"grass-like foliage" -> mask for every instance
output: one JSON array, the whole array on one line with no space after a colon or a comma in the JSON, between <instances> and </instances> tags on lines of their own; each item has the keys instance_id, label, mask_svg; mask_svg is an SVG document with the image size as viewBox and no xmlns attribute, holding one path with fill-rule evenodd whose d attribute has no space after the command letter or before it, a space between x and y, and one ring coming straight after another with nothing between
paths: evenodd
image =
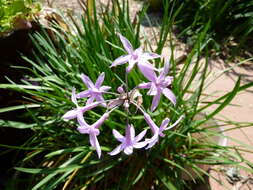
<instances>
[{"instance_id":1,"label":"grass-like foliage","mask_svg":"<svg viewBox=\"0 0 253 190\"><path fill-rule=\"evenodd\" d=\"M150 61L154 67L143 67L138 62L133 68L126 71L127 63L118 66L114 61L119 57L126 54L128 39L134 49L141 47L148 51L140 39L140 22L144 15L145 8L132 22L129 15L129 4L124 0L122 4L115 0L110 12L105 9L98 13L96 7L89 8L87 13L79 21L67 21L69 32L57 26L45 30L32 36L33 41L36 48L33 59L25 58L32 66L28 68L19 68L29 73L20 84L1 84L0 88L8 88L27 94L27 100L30 104L0 109L1 112L24 108L31 121L27 123L0 121L6 125L17 128L29 128L33 131L33 135L20 150L27 151L25 158L17 164L16 170L30 174L27 179L22 179L26 189L73 189L182 189L188 182L187 178L195 180L196 176L209 175L206 171L202 169L201 165L231 164L239 167L244 160L234 148L221 145L215 138L223 138L224 134L219 130L217 124L212 122L212 118L231 102L237 93L251 87L253 83L241 85L239 78L232 91L208 103L202 96L208 74L208 59L206 38L206 33L210 24L199 34L195 44L180 70L172 55L167 62L159 58ZM137 88L140 84L152 82L149 78L152 72L174 77L163 85L175 95L176 101L170 96L161 95L159 104L150 109L153 99L156 95L160 84L156 83L152 90ZM171 28L177 15L165 13L156 51L152 56L159 54L170 37ZM117 146L131 135L132 127L127 128L127 124L132 124L137 135L147 129L145 139L137 139L134 147L148 145L144 148L129 150L133 138L128 139L127 145L122 148L122 152L111 153ZM167 122L171 125L176 122L173 128L167 128L159 133L155 129L153 123L160 127L162 121ZM103 119L103 123L99 128L94 129L92 134L87 123L92 124ZM78 114L83 107L91 105L93 101L98 101L99 105L94 106L84 113ZM104 79L103 84L97 85L95 89L88 85L95 82L99 76ZM114 105L111 101L102 102L101 97L105 100L118 100L119 106L107 106ZM12 181L14 188L20 187L18 178ZM98 148L97 141L89 136L95 133L100 145ZM170 10L170 5L166 2L165 11ZM170 62L170 68L168 73L164 71ZM202 54L206 55L204 61L200 62ZM173 43L170 39L171 50L173 53ZM126 137L122 138L118 133L124 135L126 130ZM100 92L100 87L104 86L104 92ZM137 89L138 93L131 93L133 89ZM138 144L139 140L143 140L144 144ZM94 95L95 99L87 103ZM209 108L215 106L215 108L208 112ZM70 119L77 117L78 121ZM110 114L105 118L104 113ZM100 156L99 148L103 151ZM157 137L159 141L152 141ZM110 90L105 87L110 85Z\"/></svg>"},{"instance_id":2,"label":"grass-like foliage","mask_svg":"<svg viewBox=\"0 0 253 190\"><path fill-rule=\"evenodd\" d=\"M206 36L206 39L212 41L212 43L210 43L211 47L221 48L221 44L223 44L234 38L237 43L244 45L247 40L252 38L253 26L252 27L253 16L252 12L253 8L252 0L212 0L208 1L196 0L183 0L181 1L177 0L175 1L170 1L170 5L175 4L176 9L180 7L181 9L178 17L176 23L181 32L181 35L188 37L188 44L189 42L193 43L197 37L199 32L203 31L205 27L206 23L210 22L209 30ZM160 0L160 8L162 3L167 1Z\"/></svg>"}]
</instances>

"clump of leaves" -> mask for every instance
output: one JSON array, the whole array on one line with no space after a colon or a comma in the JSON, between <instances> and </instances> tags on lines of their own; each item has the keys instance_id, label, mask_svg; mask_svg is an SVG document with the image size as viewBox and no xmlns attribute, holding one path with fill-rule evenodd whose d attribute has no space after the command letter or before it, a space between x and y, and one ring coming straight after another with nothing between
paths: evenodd
<instances>
[{"instance_id":1,"label":"clump of leaves","mask_svg":"<svg viewBox=\"0 0 253 190\"><path fill-rule=\"evenodd\" d=\"M217 50L221 49L222 44L228 41L232 38L236 39L240 45L244 45L247 40L252 38L253 26L252 27L253 16L252 12L253 8L252 0L211 0L207 1L199 0L183 0L181 1L175 0L173 1L169 1L171 12L177 12L179 9L179 15L176 20L176 25L178 28L183 39L187 41L187 43L194 44L197 38L199 33L205 29L206 23L211 22L207 33L206 40L211 42L211 47ZM167 2L162 0L153 2L153 0L149 0L151 8L155 9L155 7L163 7L163 2ZM160 2L159 6L156 2Z\"/></svg>"},{"instance_id":2,"label":"clump of leaves","mask_svg":"<svg viewBox=\"0 0 253 190\"><path fill-rule=\"evenodd\" d=\"M133 51L142 45L140 34L140 23L145 10L141 11L132 22L129 15L129 5L127 1L120 2L115 0L111 12L106 9L99 13L94 5L92 13L83 15L80 23L74 19L68 23L69 28L74 28L73 33L66 31L58 26L51 28L53 39L46 31L34 34L32 39L36 48L33 59L24 58L32 65L28 68L20 68L31 72L21 84L0 84L0 88L13 89L27 94L27 99L31 103L14 107L2 108L0 112L5 112L25 108L31 119L30 123L7 121L1 122L15 128L30 128L34 135L19 149L29 151L23 159L17 165L16 170L30 174L28 179L22 180L27 189L45 189L49 190L58 189L169 189L182 189L189 184L187 180L182 179L183 174L194 180L193 173L202 178L202 174L210 175L198 165L202 164L210 165L227 164L240 167L241 163L246 161L231 147L227 147L200 139L198 133L202 134L206 137L210 136L224 137L222 132L214 132L210 129L219 127L213 124L207 128L202 127L230 103L237 93L253 86L253 81L242 86L239 79L231 91L209 102L205 99L203 91L207 86L208 68L208 52L205 39L209 24L199 35L197 43L189 54L180 71L173 55L173 44L170 40L172 54L169 61L171 66L168 74L173 77L172 84L166 83L165 94L170 87L177 98L175 106L164 95L156 97L161 101L159 105L148 112L149 116L136 109L137 106L128 107L129 102L135 103L128 88L132 89L142 82L147 81L143 87L156 86L156 90L160 89L164 83L158 83L150 72L142 72L144 66L137 63L138 70L133 70L127 75L123 63L126 61L131 62L137 58L143 58L143 54ZM89 100L96 95L96 99L101 99L101 87L110 86L113 93L117 91L121 94L109 93L103 99L108 100L116 98L110 105L122 106L113 112L101 106L87 111L84 116L78 116L82 124L87 125L83 121L97 124L98 119L104 121L99 140L103 152L99 160L95 151L101 153L94 137L90 142L89 135L79 133L80 131L86 133L87 126L78 129L78 124L72 120L65 122L62 117L69 119L82 111L81 106L87 108L82 100L76 101L76 97L82 95L87 95ZM126 155L117 151L107 154L117 147L121 150L126 149L126 145L138 144L137 140L125 142L126 138L122 139L120 135L125 133L127 119L134 125L137 134L151 126L149 136L157 145L151 148L135 150L131 155ZM152 52L161 53L174 22L175 15L164 14L160 35L157 40L157 50ZM173 124L183 112L184 117L173 130L163 130L164 136L157 141L158 136L156 124L161 124L164 118L169 117ZM149 109L152 97L143 95L143 101L139 101L144 108ZM19 180L12 180L13 190L21 186ZM216 108L199 119L195 117L202 113L206 113L211 106ZM93 87L99 77L96 88L85 88L81 80ZM199 56L206 52L205 62L201 62ZM157 62L154 66L160 69L164 62ZM110 117L105 121L105 111L110 112ZM116 67L115 59L121 61L122 65ZM224 127L231 125L235 122L226 121ZM73 86L79 92L84 92L76 96ZM113 139L111 134L114 128L114 135L120 138ZM168 11L170 7L167 3L164 9ZM235 127L243 126L239 123L235 123ZM94 130L92 131L96 135L99 130ZM122 83L125 88L118 88ZM124 49L130 51L125 55ZM131 125L128 130L133 132ZM122 147L118 140L123 141ZM97 85L103 81L103 86ZM157 95L154 89L152 95ZM146 77L152 78L151 82ZM124 153L129 153L128 148ZM22 179L17 175L16 179ZM146 52L147 47L143 47Z\"/></svg>"},{"instance_id":3,"label":"clump of leaves","mask_svg":"<svg viewBox=\"0 0 253 190\"><path fill-rule=\"evenodd\" d=\"M40 6L38 3L31 0L0 0L0 37L5 35L9 33L10 31L21 28L20 26L23 21L23 25L28 25L25 27L29 27L29 23L25 22L31 20L32 16L40 10Z\"/></svg>"}]
</instances>

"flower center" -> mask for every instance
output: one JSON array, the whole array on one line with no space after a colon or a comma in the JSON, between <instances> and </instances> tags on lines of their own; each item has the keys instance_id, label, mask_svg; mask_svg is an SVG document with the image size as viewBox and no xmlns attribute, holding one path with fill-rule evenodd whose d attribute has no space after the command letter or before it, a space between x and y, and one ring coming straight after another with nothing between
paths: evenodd
<instances>
[{"instance_id":1,"label":"flower center","mask_svg":"<svg viewBox=\"0 0 253 190\"><path fill-rule=\"evenodd\" d=\"M138 59L138 55L134 54L133 53L132 57L135 61L136 60Z\"/></svg>"}]
</instances>

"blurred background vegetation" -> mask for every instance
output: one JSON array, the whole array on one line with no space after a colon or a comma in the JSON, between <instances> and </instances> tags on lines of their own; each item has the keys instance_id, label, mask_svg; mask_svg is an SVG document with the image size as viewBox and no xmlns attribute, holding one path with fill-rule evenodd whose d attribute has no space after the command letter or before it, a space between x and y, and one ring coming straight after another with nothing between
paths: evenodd
<instances>
[{"instance_id":1,"label":"blurred background vegetation","mask_svg":"<svg viewBox=\"0 0 253 190\"><path fill-rule=\"evenodd\" d=\"M217 52L224 50L224 45L229 45L235 46L234 50L238 52L239 48L252 47L253 33L253 1L251 0L180 0L148 0L150 4L150 10L162 12L165 3L168 2L170 8L169 13L174 14L178 12L175 22L176 29L178 33L177 37L182 39L188 44L193 44L199 33L204 30L205 26L209 23L208 31L206 36L206 40L211 42L209 46Z\"/></svg>"}]
</instances>

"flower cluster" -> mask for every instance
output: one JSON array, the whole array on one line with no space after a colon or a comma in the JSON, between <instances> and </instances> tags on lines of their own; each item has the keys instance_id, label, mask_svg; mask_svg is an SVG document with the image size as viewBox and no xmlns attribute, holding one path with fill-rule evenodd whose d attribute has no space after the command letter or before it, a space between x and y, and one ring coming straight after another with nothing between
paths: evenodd
<instances>
[{"instance_id":1,"label":"flower cluster","mask_svg":"<svg viewBox=\"0 0 253 190\"><path fill-rule=\"evenodd\" d=\"M77 94L75 89L72 90L72 94L71 101L75 104L76 108L67 112L63 115L63 119L69 120L70 119L77 119L79 125L77 129L81 134L88 134L90 143L91 146L96 149L99 159L101 155L101 149L97 137L100 133L99 129L103 123L107 120L112 112L122 105L128 114L130 105L135 106L143 115L146 122L154 135L150 138L146 138L142 140L146 134L147 129L143 131L135 137L135 127L130 123L128 117L126 120L125 137L115 129L112 130L113 136L121 143L113 151L109 153L111 156L116 155L122 151L128 155L132 154L134 148L138 149L146 147L148 149L154 146L158 141L160 137L165 137L164 131L168 130L177 125L182 118L182 116L173 124L169 126L170 120L169 118L164 118L159 128L155 123L145 109L141 106L142 102L142 96L139 90L148 88L147 95L153 96L152 103L150 109L151 112L155 111L159 104L161 96L163 95L175 105L176 103L176 97L169 87L171 85L173 78L168 76L169 68L169 63L167 60L162 69L158 69L148 61L153 59L160 58L159 54L145 52L140 48L134 50L130 42L125 37L118 33L119 37L127 54L116 59L110 66L113 67L127 63L129 64L126 69L126 80L129 72L137 65L140 71L149 82L141 83L131 90L128 90L127 82L123 85L118 87L117 93L113 93L107 92L112 88L109 86L102 86L105 77L105 73L101 73L94 84L90 78L84 74L81 75L81 79L87 88L88 89ZM84 113L98 106L106 107L106 111L94 124L89 124L84 120ZM85 98L87 99L85 106L79 106L76 99ZM103 96L108 93L118 96L114 99L105 100Z\"/></svg>"}]
</instances>

